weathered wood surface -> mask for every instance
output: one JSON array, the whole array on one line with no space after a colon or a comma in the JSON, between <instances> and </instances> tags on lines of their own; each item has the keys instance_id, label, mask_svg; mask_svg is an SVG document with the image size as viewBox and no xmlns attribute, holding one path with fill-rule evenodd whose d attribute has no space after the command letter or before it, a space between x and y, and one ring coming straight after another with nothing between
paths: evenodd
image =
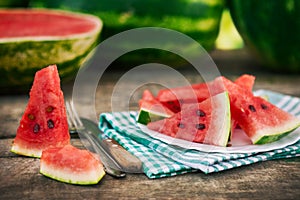
<instances>
[{"instance_id":1,"label":"weathered wood surface","mask_svg":"<svg viewBox=\"0 0 300 200\"><path fill-rule=\"evenodd\" d=\"M0 199L121 199L151 198L164 199L242 199L298 199L300 195L300 158L285 159L263 162L218 173L206 175L202 173L191 173L174 177L151 180L142 174L129 174L125 179L115 179L107 175L103 178L99 184L91 186L79 186L61 183L45 177L39 173L39 159L18 156L10 152L11 143L15 135L16 129L25 107L28 99L27 95L0 96L0 162L1 166L0 173ZM244 73L250 73L257 77L255 89L268 89L300 97L300 76L269 73L261 68L249 55L243 52L213 52L212 55L222 75L234 78ZM97 103L96 107L98 113L110 110L110 96L117 80L125 72L121 71L109 71L103 78L101 91L97 92ZM191 82L199 82L199 77L189 70L180 70ZM72 83L62 85L66 98L70 98L72 89ZM80 140L74 136L71 142L77 146L81 146ZM133 102L139 97L134 97L129 106L131 110L138 106ZM124 87L136 83L128 81ZM167 77L171 82L173 77Z\"/></svg>"},{"instance_id":2,"label":"weathered wood surface","mask_svg":"<svg viewBox=\"0 0 300 200\"><path fill-rule=\"evenodd\" d=\"M45 177L39 173L39 159L16 156L12 153L8 152L12 139L1 139L0 144L1 151L0 158L1 167L0 174L0 195L1 199L61 199L65 198L72 199L91 199L146 198L156 198L161 199L174 198L176 199L181 198L222 199L233 198L244 199L296 199L300 194L300 170L299 165L300 159L296 158L271 161L246 166L224 172L207 175L200 173L192 173L169 178L151 180L144 175L129 174L125 179L115 179L107 175L103 178L99 184L92 186L78 186L61 183ZM81 144L77 140L72 140L78 147Z\"/></svg>"}]
</instances>

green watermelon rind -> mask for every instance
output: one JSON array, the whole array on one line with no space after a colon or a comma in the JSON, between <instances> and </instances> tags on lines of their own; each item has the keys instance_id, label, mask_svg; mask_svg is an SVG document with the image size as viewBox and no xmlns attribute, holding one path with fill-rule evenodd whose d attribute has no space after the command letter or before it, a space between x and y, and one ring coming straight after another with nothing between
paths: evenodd
<instances>
[{"instance_id":1,"label":"green watermelon rind","mask_svg":"<svg viewBox=\"0 0 300 200\"><path fill-rule=\"evenodd\" d=\"M20 155L26 156L30 157L39 158L41 157L42 151L39 149L35 150L26 148L21 148L21 146L17 145L13 145L10 151L13 153Z\"/></svg>"},{"instance_id":2,"label":"green watermelon rind","mask_svg":"<svg viewBox=\"0 0 300 200\"><path fill-rule=\"evenodd\" d=\"M53 146L57 147L61 147L66 145L69 144L69 141L65 141L59 142L56 143L51 145L47 144L36 146L35 148L31 147L36 144L34 144L23 140L18 138L18 142L14 142L10 151L13 153L20 155L37 158L39 158L42 156L42 152L43 150ZM16 138L15 139L16 141Z\"/></svg>"},{"instance_id":3,"label":"green watermelon rind","mask_svg":"<svg viewBox=\"0 0 300 200\"><path fill-rule=\"evenodd\" d=\"M59 72L62 79L67 79L73 76L81 65L87 56L95 46L99 40L99 38L102 28L102 21L98 17L86 14L79 14L72 11L72 15L84 17L95 22L95 28L89 32L82 34L77 34L65 36L30 37L2 38L0 40L0 72L2 75L0 82L0 88L4 89L8 87L13 88L23 87L28 88L32 82L34 75L36 71L51 64L57 64L59 68ZM70 14L71 12L56 10L50 11L54 13ZM35 9L38 10L48 12L46 9Z\"/></svg>"},{"instance_id":4,"label":"green watermelon rind","mask_svg":"<svg viewBox=\"0 0 300 200\"><path fill-rule=\"evenodd\" d=\"M34 41L27 41L7 43L0 43L0 66L1 74L6 75L0 79L0 87L7 87L8 82L10 86L19 86L25 84L29 85L32 82L35 72L40 69L51 64L57 64L59 68L60 73L63 77L67 77L67 71L76 71L84 58L91 50L95 45L94 43L98 36L94 35L90 37L70 40ZM63 68L66 72L62 72ZM81 48L78 48L79 44Z\"/></svg>"},{"instance_id":5,"label":"green watermelon rind","mask_svg":"<svg viewBox=\"0 0 300 200\"><path fill-rule=\"evenodd\" d=\"M207 134L204 140L204 143L209 144L213 144L218 146L222 146L226 147L228 143L231 129L231 120L230 103L229 96L228 92L223 92L221 93L211 97L213 104L217 104L219 107L221 104L221 112L220 109L216 109L212 106L212 120L210 126L210 127L214 127L214 129L209 128L208 131L211 133L207 133Z\"/></svg>"},{"instance_id":6,"label":"green watermelon rind","mask_svg":"<svg viewBox=\"0 0 300 200\"><path fill-rule=\"evenodd\" d=\"M296 118L293 120L291 120L282 125L269 128L265 130L260 130L260 131L256 133L255 137L250 138L253 142L253 144L257 144L258 145L270 143L277 141L286 136L290 133L297 129L299 126L300 128L300 120Z\"/></svg>"},{"instance_id":7,"label":"green watermelon rind","mask_svg":"<svg viewBox=\"0 0 300 200\"><path fill-rule=\"evenodd\" d=\"M58 170L47 166L41 162L40 169L40 173L47 177L51 178L58 181L67 183L71 184L86 185L96 184L103 178L105 174L104 170L97 172L89 174L85 173L80 176L69 173L62 171L61 173L57 173L59 172Z\"/></svg>"},{"instance_id":8,"label":"green watermelon rind","mask_svg":"<svg viewBox=\"0 0 300 200\"><path fill-rule=\"evenodd\" d=\"M139 112L139 114L137 120L138 123L146 125L151 122L160 120L165 118L170 117L170 116L164 113L155 112L142 108L141 108Z\"/></svg>"}]
</instances>

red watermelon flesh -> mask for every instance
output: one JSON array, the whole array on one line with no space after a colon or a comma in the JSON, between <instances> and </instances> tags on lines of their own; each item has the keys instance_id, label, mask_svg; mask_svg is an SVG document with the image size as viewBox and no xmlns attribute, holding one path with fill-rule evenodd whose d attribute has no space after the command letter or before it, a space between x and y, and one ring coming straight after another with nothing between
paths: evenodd
<instances>
[{"instance_id":1,"label":"red watermelon flesh","mask_svg":"<svg viewBox=\"0 0 300 200\"><path fill-rule=\"evenodd\" d=\"M227 92L226 92L213 96L205 100L200 103L184 104L182 106L182 110L171 117L162 120L151 122L146 126L150 129L175 138L182 139L189 141L214 145L221 146L226 146L228 141L230 129L230 113L229 100Z\"/></svg>"},{"instance_id":2,"label":"red watermelon flesh","mask_svg":"<svg viewBox=\"0 0 300 200\"><path fill-rule=\"evenodd\" d=\"M216 85L212 88L212 82L206 83L204 83L194 84L190 86L186 86L168 89L163 89L159 91L157 96L156 99L171 110L176 113L180 111L181 109L181 104L186 103L193 103L200 102L210 97L210 96L224 91L222 86L222 82L221 81L217 88ZM254 86L255 77L251 75L245 74L237 78L235 82L239 85L243 87L252 92L253 84Z\"/></svg>"},{"instance_id":3,"label":"red watermelon flesh","mask_svg":"<svg viewBox=\"0 0 300 200\"><path fill-rule=\"evenodd\" d=\"M97 156L86 150L82 150L75 147L71 145L67 145L63 147L57 147L49 148L43 151L40 162L40 173L56 180L73 184L82 184L80 185L94 184L98 183L105 174L102 164Z\"/></svg>"},{"instance_id":4,"label":"red watermelon flesh","mask_svg":"<svg viewBox=\"0 0 300 200\"><path fill-rule=\"evenodd\" d=\"M162 113L166 115L166 116L170 116L174 114L171 110L166 107L155 98L152 93L148 90L144 90L142 98L139 102L139 107L150 111L156 113Z\"/></svg>"},{"instance_id":5,"label":"red watermelon flesh","mask_svg":"<svg viewBox=\"0 0 300 200\"><path fill-rule=\"evenodd\" d=\"M200 102L206 99L210 96L208 88L206 84L204 83L200 83L202 84L196 84L189 86L180 87L168 89L164 89L159 91L156 98L160 102L171 110L176 113L180 111L181 110L180 105L184 103L193 103Z\"/></svg>"},{"instance_id":6,"label":"red watermelon flesh","mask_svg":"<svg viewBox=\"0 0 300 200\"><path fill-rule=\"evenodd\" d=\"M255 81L255 76L249 75L247 74L243 74L245 75L242 75L235 80L234 83L242 87L246 90L250 92L252 92Z\"/></svg>"},{"instance_id":7,"label":"red watermelon flesh","mask_svg":"<svg viewBox=\"0 0 300 200\"><path fill-rule=\"evenodd\" d=\"M44 10L30 10L30 12L23 12L27 10L18 9L13 10L2 10L0 13L1 24L0 29L0 38L31 37L59 36L67 36L81 34L85 34L95 29L95 22L92 20L86 20L86 18L83 18L74 14L67 15L66 13L62 14L58 11L45 12Z\"/></svg>"},{"instance_id":8,"label":"red watermelon flesh","mask_svg":"<svg viewBox=\"0 0 300 200\"><path fill-rule=\"evenodd\" d=\"M238 85L223 77L217 78L223 81L227 90L229 94L232 119L238 123L254 144L261 144L273 142L281 138L295 129L300 126L300 120L294 116L286 112L260 97L254 96L252 92Z\"/></svg>"},{"instance_id":9,"label":"red watermelon flesh","mask_svg":"<svg viewBox=\"0 0 300 200\"><path fill-rule=\"evenodd\" d=\"M60 79L56 65L51 65L37 72L30 92L30 98L24 113L21 119L11 151L18 154L35 157L40 157L43 150L49 147L62 146L70 143L70 138L67 121L63 93L60 88Z\"/></svg>"},{"instance_id":10,"label":"red watermelon flesh","mask_svg":"<svg viewBox=\"0 0 300 200\"><path fill-rule=\"evenodd\" d=\"M242 75L235 80L234 83L242 87L249 92L252 93L252 92L254 85L255 81L255 77L251 75L245 74L243 75ZM232 118L231 125L231 137L232 137L234 133L234 128L235 130L238 126L238 125L237 121Z\"/></svg>"}]
</instances>

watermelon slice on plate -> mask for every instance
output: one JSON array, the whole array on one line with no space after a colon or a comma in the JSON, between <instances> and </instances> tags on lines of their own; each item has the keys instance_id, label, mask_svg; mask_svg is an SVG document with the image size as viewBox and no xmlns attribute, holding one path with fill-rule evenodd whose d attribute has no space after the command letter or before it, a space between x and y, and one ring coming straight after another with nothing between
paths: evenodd
<instances>
[{"instance_id":1,"label":"watermelon slice on plate","mask_svg":"<svg viewBox=\"0 0 300 200\"><path fill-rule=\"evenodd\" d=\"M51 65L37 72L34 78L34 81L30 93L30 98L17 130L17 133L13 143L11 151L17 154L34 157L40 157L44 149L51 147L64 146L70 143L70 138L67 121L63 93L60 88L60 79L56 65Z\"/></svg>"},{"instance_id":2,"label":"watermelon slice on plate","mask_svg":"<svg viewBox=\"0 0 300 200\"><path fill-rule=\"evenodd\" d=\"M210 95L208 88L206 83L202 83L198 84L193 84L189 86L177 87L178 88L163 89L159 91L156 98L160 102L165 106L171 110L176 113L180 111L181 109L181 104L186 103L193 103L200 102L208 98Z\"/></svg>"},{"instance_id":3,"label":"watermelon slice on plate","mask_svg":"<svg viewBox=\"0 0 300 200\"><path fill-rule=\"evenodd\" d=\"M176 114L169 118L153 122L151 122L146 126L151 130L156 131L169 136L193 142L208 144L219 146L225 146L227 145L230 133L230 107L229 98L227 92L223 92L205 100L200 103L184 104L182 106L181 112L176 113Z\"/></svg>"},{"instance_id":4,"label":"watermelon slice on plate","mask_svg":"<svg viewBox=\"0 0 300 200\"><path fill-rule=\"evenodd\" d=\"M255 82L255 76L247 74L244 74L242 75L235 80L234 83L240 86L241 87L242 87L246 90L250 92L252 92Z\"/></svg>"},{"instance_id":5,"label":"watermelon slice on plate","mask_svg":"<svg viewBox=\"0 0 300 200\"><path fill-rule=\"evenodd\" d=\"M85 185L92 184L97 184L102 178L105 174L103 166L98 157L90 152L86 150L82 150L75 147L71 145L67 145L63 147L59 147L49 148L43 151L40 161L40 173L46 176L56 180L68 183L75 184Z\"/></svg>"},{"instance_id":6,"label":"watermelon slice on plate","mask_svg":"<svg viewBox=\"0 0 300 200\"><path fill-rule=\"evenodd\" d=\"M164 118L172 116L174 113L157 100L149 90L145 90L143 93L142 99L139 102L139 106L140 108L138 117L137 122L145 125L152 121L156 121Z\"/></svg>"},{"instance_id":7,"label":"watermelon slice on plate","mask_svg":"<svg viewBox=\"0 0 300 200\"><path fill-rule=\"evenodd\" d=\"M231 107L231 114L234 121L241 127L251 140L255 144L261 144L270 143L276 141L280 139L294 130L300 126L300 120L296 117L272 104L263 98L262 97L254 96L252 92L232 82L224 77L217 78L220 82L221 78L229 94Z\"/></svg>"},{"instance_id":8,"label":"watermelon slice on plate","mask_svg":"<svg viewBox=\"0 0 300 200\"><path fill-rule=\"evenodd\" d=\"M221 89L219 84L217 88L216 87L212 89L211 86L212 82L208 83L203 83L193 84L189 86L184 86L175 88L165 89L160 90L157 95L156 99L172 111L176 113L180 111L181 109L181 104L186 103L191 103L200 102L210 97L211 95L219 93L223 91L223 90L222 86ZM248 90L252 92L253 84L254 86L255 77L251 75L245 74L243 75L242 75L236 79L235 83Z\"/></svg>"},{"instance_id":9,"label":"watermelon slice on plate","mask_svg":"<svg viewBox=\"0 0 300 200\"><path fill-rule=\"evenodd\" d=\"M208 99L213 99L221 94L228 92L230 104L229 117L231 114L231 120L224 120L230 122L232 138L236 132L238 134L237 128L241 128L252 144L263 144L272 143L279 140L300 126L300 119L268 102L264 97L254 96L252 91L255 79L255 77L250 75L241 75L234 83L224 77L219 77L207 84L192 85L192 90L185 87L165 90L161 90L157 98L158 99L170 100L172 102L178 101L178 97L171 91L175 91L179 94L187 94L200 88L205 92L209 88L213 96L197 104L185 101L179 106L181 111L170 117L159 121L149 123L147 126L151 131L162 133L165 135L197 143L212 144L218 146L226 146L227 142L227 126L225 128L224 135L220 134L220 125L217 124L219 120L217 112L224 117L224 106L226 103L221 106L206 106ZM206 109L204 113L211 113L216 112L213 117L202 118L196 114L201 107ZM213 127L215 131L214 135L204 129L208 127ZM190 98L189 96L185 96L185 100ZM219 100L217 105L222 105ZM200 100L199 95L196 99ZM210 136L211 140L206 139ZM224 103L227 101L223 99Z\"/></svg>"}]
</instances>

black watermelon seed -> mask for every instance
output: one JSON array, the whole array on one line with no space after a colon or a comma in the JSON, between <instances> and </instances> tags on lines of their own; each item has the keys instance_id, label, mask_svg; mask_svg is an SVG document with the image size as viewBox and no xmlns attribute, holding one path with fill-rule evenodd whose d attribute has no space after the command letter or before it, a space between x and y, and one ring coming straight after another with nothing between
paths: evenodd
<instances>
[{"instance_id":1,"label":"black watermelon seed","mask_svg":"<svg viewBox=\"0 0 300 200\"><path fill-rule=\"evenodd\" d=\"M49 113L53 111L54 109L54 107L50 106L49 105L46 109L46 112Z\"/></svg>"},{"instance_id":2,"label":"black watermelon seed","mask_svg":"<svg viewBox=\"0 0 300 200\"><path fill-rule=\"evenodd\" d=\"M249 111L256 112L256 110L254 106L253 105L249 105L249 107L247 107L251 110Z\"/></svg>"},{"instance_id":3,"label":"black watermelon seed","mask_svg":"<svg viewBox=\"0 0 300 200\"><path fill-rule=\"evenodd\" d=\"M54 124L53 119L52 121L51 119L47 121L48 128L50 129L54 128Z\"/></svg>"},{"instance_id":4,"label":"black watermelon seed","mask_svg":"<svg viewBox=\"0 0 300 200\"><path fill-rule=\"evenodd\" d=\"M36 117L32 114L28 114L28 118L31 120L34 120L35 118Z\"/></svg>"},{"instance_id":5,"label":"black watermelon seed","mask_svg":"<svg viewBox=\"0 0 300 200\"><path fill-rule=\"evenodd\" d=\"M179 123L177 126L180 128L184 128L186 126L182 123Z\"/></svg>"},{"instance_id":6,"label":"black watermelon seed","mask_svg":"<svg viewBox=\"0 0 300 200\"><path fill-rule=\"evenodd\" d=\"M196 124L196 128L199 130L202 130L206 128L205 124L199 123L200 124Z\"/></svg>"},{"instance_id":7,"label":"black watermelon seed","mask_svg":"<svg viewBox=\"0 0 300 200\"><path fill-rule=\"evenodd\" d=\"M261 104L261 108L265 110L269 107L268 106L264 104Z\"/></svg>"},{"instance_id":8,"label":"black watermelon seed","mask_svg":"<svg viewBox=\"0 0 300 200\"><path fill-rule=\"evenodd\" d=\"M200 109L199 108L196 112L197 116L204 117L206 115L205 112Z\"/></svg>"},{"instance_id":9,"label":"black watermelon seed","mask_svg":"<svg viewBox=\"0 0 300 200\"><path fill-rule=\"evenodd\" d=\"M39 124L35 124L33 128L33 132L36 133L38 133L40 130L40 125Z\"/></svg>"}]
</instances>

